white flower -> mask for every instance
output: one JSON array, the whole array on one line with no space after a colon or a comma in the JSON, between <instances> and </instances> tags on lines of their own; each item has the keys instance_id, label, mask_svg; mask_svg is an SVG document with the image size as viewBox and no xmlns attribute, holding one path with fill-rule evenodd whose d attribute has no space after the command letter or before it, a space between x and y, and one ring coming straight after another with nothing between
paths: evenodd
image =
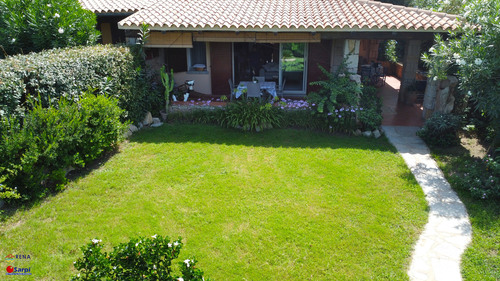
<instances>
[{"instance_id":1,"label":"white flower","mask_svg":"<svg viewBox=\"0 0 500 281\"><path fill-rule=\"evenodd\" d=\"M47 7L52 7L51 4L47 4Z\"/></svg>"},{"instance_id":2,"label":"white flower","mask_svg":"<svg viewBox=\"0 0 500 281\"><path fill-rule=\"evenodd\" d=\"M475 61L476 66L477 65L481 65L483 61L479 58L476 58Z\"/></svg>"},{"instance_id":3,"label":"white flower","mask_svg":"<svg viewBox=\"0 0 500 281\"><path fill-rule=\"evenodd\" d=\"M15 43L16 39L14 38L10 41L13 43Z\"/></svg>"},{"instance_id":4,"label":"white flower","mask_svg":"<svg viewBox=\"0 0 500 281\"><path fill-rule=\"evenodd\" d=\"M464 59L457 59L456 62L458 65L465 65L466 63Z\"/></svg>"},{"instance_id":5,"label":"white flower","mask_svg":"<svg viewBox=\"0 0 500 281\"><path fill-rule=\"evenodd\" d=\"M74 261L73 264L76 264L76 261Z\"/></svg>"},{"instance_id":6,"label":"white flower","mask_svg":"<svg viewBox=\"0 0 500 281\"><path fill-rule=\"evenodd\" d=\"M177 242L176 240L173 244L174 246L178 246L179 244L178 240Z\"/></svg>"},{"instance_id":7,"label":"white flower","mask_svg":"<svg viewBox=\"0 0 500 281\"><path fill-rule=\"evenodd\" d=\"M467 93L468 96L471 96L472 94L471 90L470 92L469 90Z\"/></svg>"},{"instance_id":8,"label":"white flower","mask_svg":"<svg viewBox=\"0 0 500 281\"><path fill-rule=\"evenodd\" d=\"M61 16L57 13L55 13L54 18L59 18Z\"/></svg>"},{"instance_id":9,"label":"white flower","mask_svg":"<svg viewBox=\"0 0 500 281\"><path fill-rule=\"evenodd\" d=\"M157 268L156 265L153 265L153 267L156 271Z\"/></svg>"},{"instance_id":10,"label":"white flower","mask_svg":"<svg viewBox=\"0 0 500 281\"><path fill-rule=\"evenodd\" d=\"M432 47L428 50L431 52L435 52L435 48L433 47Z\"/></svg>"},{"instance_id":11,"label":"white flower","mask_svg":"<svg viewBox=\"0 0 500 281\"><path fill-rule=\"evenodd\" d=\"M189 259L185 259L187 260L184 260L184 262L189 269L190 265L189 263L191 261Z\"/></svg>"},{"instance_id":12,"label":"white flower","mask_svg":"<svg viewBox=\"0 0 500 281\"><path fill-rule=\"evenodd\" d=\"M172 246L172 245L173 244L169 243L167 244L170 249Z\"/></svg>"},{"instance_id":13,"label":"white flower","mask_svg":"<svg viewBox=\"0 0 500 281\"><path fill-rule=\"evenodd\" d=\"M180 281L184 281L185 280L181 277L180 277L176 280Z\"/></svg>"},{"instance_id":14,"label":"white flower","mask_svg":"<svg viewBox=\"0 0 500 281\"><path fill-rule=\"evenodd\" d=\"M97 243L102 242L102 240L94 239L92 239L92 243L95 244L99 244Z\"/></svg>"},{"instance_id":15,"label":"white flower","mask_svg":"<svg viewBox=\"0 0 500 281\"><path fill-rule=\"evenodd\" d=\"M150 237L152 237L152 238L156 239L157 238L157 234L154 235Z\"/></svg>"},{"instance_id":16,"label":"white flower","mask_svg":"<svg viewBox=\"0 0 500 281\"><path fill-rule=\"evenodd\" d=\"M433 80L436 81L438 80L438 77L436 76L434 76Z\"/></svg>"},{"instance_id":17,"label":"white flower","mask_svg":"<svg viewBox=\"0 0 500 281\"><path fill-rule=\"evenodd\" d=\"M118 267L114 266L113 269L116 270L116 268Z\"/></svg>"},{"instance_id":18,"label":"white flower","mask_svg":"<svg viewBox=\"0 0 500 281\"><path fill-rule=\"evenodd\" d=\"M61 35L62 34L64 33L64 29L63 28L59 28L58 31Z\"/></svg>"},{"instance_id":19,"label":"white flower","mask_svg":"<svg viewBox=\"0 0 500 281\"><path fill-rule=\"evenodd\" d=\"M454 53L453 56L454 59L460 59L460 54L456 53Z\"/></svg>"}]
</instances>

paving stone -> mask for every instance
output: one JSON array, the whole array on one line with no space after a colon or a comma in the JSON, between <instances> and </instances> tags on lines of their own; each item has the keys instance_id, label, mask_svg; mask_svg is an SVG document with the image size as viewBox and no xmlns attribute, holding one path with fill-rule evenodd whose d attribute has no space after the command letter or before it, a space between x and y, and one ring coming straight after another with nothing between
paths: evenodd
<instances>
[{"instance_id":1,"label":"paving stone","mask_svg":"<svg viewBox=\"0 0 500 281\"><path fill-rule=\"evenodd\" d=\"M460 270L460 258L470 241L472 232L470 222L465 207L444 177L437 165L430 155L430 151L423 141L416 136L417 127L382 126L387 138L397 149L414 175L425 194L429 207L429 220L414 249L410 266L408 273L410 280L415 281L425 280L446 281L462 280Z\"/></svg>"}]
</instances>

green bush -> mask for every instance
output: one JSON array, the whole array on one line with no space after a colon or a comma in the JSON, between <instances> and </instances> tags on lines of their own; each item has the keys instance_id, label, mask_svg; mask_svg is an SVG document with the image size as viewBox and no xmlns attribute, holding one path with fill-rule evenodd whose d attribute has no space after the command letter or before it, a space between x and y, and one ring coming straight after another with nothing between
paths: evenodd
<instances>
[{"instance_id":1,"label":"green bush","mask_svg":"<svg viewBox=\"0 0 500 281\"><path fill-rule=\"evenodd\" d=\"M66 181L65 174L68 167L81 167L100 156L104 150L108 150L118 142L123 134L125 127L119 120L124 111L118 107L115 99L89 94L84 96L78 104L68 102L64 100L59 101L56 107L43 108L40 103L36 103L32 111L24 117L23 126L17 117L3 117L1 121L0 136L0 177L3 188L0 192L0 197L6 198L8 202L17 199L27 200L44 197L47 192L59 190Z\"/></svg>"},{"instance_id":2,"label":"green bush","mask_svg":"<svg viewBox=\"0 0 500 281\"><path fill-rule=\"evenodd\" d=\"M99 33L95 28L97 23L95 14L90 11L83 9L77 0L2 0L0 3L0 45L4 48L0 53L0 59L4 56L4 51L9 55L24 53L37 52L46 49L82 45L90 45L95 43L98 39Z\"/></svg>"},{"instance_id":3,"label":"green bush","mask_svg":"<svg viewBox=\"0 0 500 281\"><path fill-rule=\"evenodd\" d=\"M151 90L140 66L140 59L128 47L99 46L78 47L45 51L35 54L13 56L0 61L0 115L7 115L15 114L20 116L30 109L25 101L31 99L41 103L43 107L47 107L51 104L57 104L57 100L62 98L73 102L79 100L81 93L90 89L96 93L111 95L118 98L120 107L128 111L128 119L138 122L143 118L145 112L151 110L151 105L158 102L160 93Z\"/></svg>"},{"instance_id":4,"label":"green bush","mask_svg":"<svg viewBox=\"0 0 500 281\"><path fill-rule=\"evenodd\" d=\"M280 127L283 119L283 114L280 108L273 106L269 103L263 103L256 100L249 100L247 101L238 101L229 103L224 109L218 112L217 121L222 127L228 127L240 129L247 131L257 131L257 132L275 127Z\"/></svg>"},{"instance_id":5,"label":"green bush","mask_svg":"<svg viewBox=\"0 0 500 281\"><path fill-rule=\"evenodd\" d=\"M486 200L484 199L500 200L500 162L488 156L480 160L470 160L465 163L465 165L459 167L459 171L451 176L450 181L451 184L465 190L468 190L474 198Z\"/></svg>"},{"instance_id":6,"label":"green bush","mask_svg":"<svg viewBox=\"0 0 500 281\"><path fill-rule=\"evenodd\" d=\"M434 113L425 123L423 128L417 132L417 135L423 139L427 144L434 146L441 147L454 146L459 144L460 140L458 136L458 131L460 128L460 120L457 116L450 114L438 113Z\"/></svg>"},{"instance_id":7,"label":"green bush","mask_svg":"<svg viewBox=\"0 0 500 281\"><path fill-rule=\"evenodd\" d=\"M171 111L170 111L168 115L168 120L171 122L185 122L189 123L208 124L217 124L217 117L220 114L219 109L206 108L198 108L198 109Z\"/></svg>"},{"instance_id":8,"label":"green bush","mask_svg":"<svg viewBox=\"0 0 500 281\"><path fill-rule=\"evenodd\" d=\"M382 122L382 115L379 113L374 109L367 109L363 108L365 109L359 111L358 114L358 121L360 122L362 131L363 130L367 130L372 131L377 129L381 126Z\"/></svg>"},{"instance_id":9,"label":"green bush","mask_svg":"<svg viewBox=\"0 0 500 281\"><path fill-rule=\"evenodd\" d=\"M334 73L330 73L320 66L319 67L323 73L327 78L326 80L311 82L310 85L319 86L318 92L312 92L308 94L307 98L310 105L312 106L313 114L323 121L326 127L331 131L346 132L350 132L356 128L356 113L360 99L361 90L361 86L355 82L350 80L349 75L345 68L345 59L344 63L340 66L338 71Z\"/></svg>"},{"instance_id":10,"label":"green bush","mask_svg":"<svg viewBox=\"0 0 500 281\"><path fill-rule=\"evenodd\" d=\"M324 130L324 125L323 121L319 119L314 115L313 115L311 110L307 109L287 109L283 111L283 120L282 127L286 127L317 130Z\"/></svg>"},{"instance_id":11,"label":"green bush","mask_svg":"<svg viewBox=\"0 0 500 281\"><path fill-rule=\"evenodd\" d=\"M382 112L382 99L377 95L378 89L372 86L368 86L364 85L362 88L362 91L360 97L360 101L359 106L362 108L367 109L371 109L381 114Z\"/></svg>"},{"instance_id":12,"label":"green bush","mask_svg":"<svg viewBox=\"0 0 500 281\"><path fill-rule=\"evenodd\" d=\"M211 280L203 278L203 271L196 267L197 262L195 258L187 259L179 263L180 270L182 275L178 277L172 277L173 272L172 268L172 260L178 258L183 245L180 237L175 241L171 242L169 238L155 235L150 238L138 237L114 247L112 252L107 253L102 251L103 245L100 240L94 239L87 245L82 247L83 257L74 262L74 266L79 272L77 275L72 277L71 280L163 280L172 281L177 280L194 281Z\"/></svg>"}]
</instances>

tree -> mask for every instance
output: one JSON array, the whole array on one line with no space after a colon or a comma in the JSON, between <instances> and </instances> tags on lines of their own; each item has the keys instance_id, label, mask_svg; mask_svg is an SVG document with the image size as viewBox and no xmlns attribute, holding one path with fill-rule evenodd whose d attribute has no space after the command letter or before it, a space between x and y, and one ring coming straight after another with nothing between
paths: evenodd
<instances>
[{"instance_id":1,"label":"tree","mask_svg":"<svg viewBox=\"0 0 500 281\"><path fill-rule=\"evenodd\" d=\"M450 37L444 40L439 37L436 38L436 43L423 58L429 67L429 78L434 79L442 79L448 74L456 74L459 78L461 91L464 93L471 109L488 118L491 128L495 130L495 146L500 145L500 0L471 0L462 7L464 19L460 23L459 30L450 33Z\"/></svg>"},{"instance_id":2,"label":"tree","mask_svg":"<svg viewBox=\"0 0 500 281\"><path fill-rule=\"evenodd\" d=\"M46 49L61 47L93 44L98 40L99 32L95 29L96 23L96 18L95 14L87 10L83 9L77 0L0 0L0 46L4 49L0 53L2 56L23 53L36 52Z\"/></svg>"}]
</instances>

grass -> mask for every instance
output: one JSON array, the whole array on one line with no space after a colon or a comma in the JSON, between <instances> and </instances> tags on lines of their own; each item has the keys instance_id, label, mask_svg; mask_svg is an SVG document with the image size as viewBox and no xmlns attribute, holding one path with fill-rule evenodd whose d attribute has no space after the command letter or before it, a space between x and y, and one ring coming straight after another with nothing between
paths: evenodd
<instances>
[{"instance_id":1,"label":"grass","mask_svg":"<svg viewBox=\"0 0 500 281\"><path fill-rule=\"evenodd\" d=\"M8 276L14 280L63 280L75 273L72 262L81 255L79 248L94 238L102 239L107 248L136 236L167 235L174 239L181 235L185 244L181 258L195 255L207 276L219 280L406 280L412 249L427 220L427 208L423 193L396 150L384 139L337 136L313 132L283 129L254 134L208 126L174 124L140 132L122 146L121 151L97 168L68 184L66 190L30 208L18 211L1 224L0 254L4 257L9 254L31 254L31 261L16 261L15 266L30 266L33 276ZM0 266L4 268L10 263L2 259Z\"/></svg>"},{"instance_id":2,"label":"grass","mask_svg":"<svg viewBox=\"0 0 500 281\"><path fill-rule=\"evenodd\" d=\"M461 267L462 275L464 280L469 280L496 281L500 280L500 205L498 201L473 199L468 191L453 187L466 207L472 226L472 241L463 255ZM440 150L434 149L433 154L447 178L456 171L458 167L465 165L465 162L470 156L462 150ZM451 185L454 181L449 181Z\"/></svg>"}]
</instances>

